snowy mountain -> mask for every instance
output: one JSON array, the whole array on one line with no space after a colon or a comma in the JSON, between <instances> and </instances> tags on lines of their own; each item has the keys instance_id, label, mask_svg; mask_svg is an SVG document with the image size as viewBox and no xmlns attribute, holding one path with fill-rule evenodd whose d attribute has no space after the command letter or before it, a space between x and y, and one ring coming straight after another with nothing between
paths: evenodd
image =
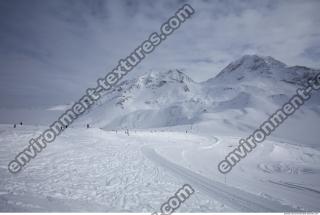
<instances>
[{"instance_id":1,"label":"snowy mountain","mask_svg":"<svg viewBox=\"0 0 320 215\"><path fill-rule=\"evenodd\" d=\"M313 77L318 70L308 68L300 66L290 67L283 63L271 57L262 57L255 55L246 55L241 58L231 63L215 77L201 83L197 83L185 74L178 70L151 72L135 79L124 81L117 86L112 92L105 95L94 110L84 118L86 121L108 129L119 128L142 128L159 127L180 125L197 123L212 119L212 114L230 111L236 112L235 117L240 117L252 109L264 117L284 104L295 92L297 88L302 86L309 78ZM319 115L319 95L315 95L308 106Z\"/></svg>"},{"instance_id":2,"label":"snowy mountain","mask_svg":"<svg viewBox=\"0 0 320 215\"><path fill-rule=\"evenodd\" d=\"M182 184L189 183L196 191L194 196L183 203L177 212L251 212L320 211L320 162L319 129L320 117L319 92L314 93L312 99L297 111L260 144L227 175L221 174L218 170L217 166L231 150L239 146L239 140L248 136L264 121L293 95L297 89L318 71L300 66L290 67L272 58L253 55L243 57L231 63L215 77L199 84L185 74L177 70L151 72L137 78L123 81L110 92L105 94L89 112L78 120L61 134L17 175L12 175L7 169L8 164L15 155L28 144L28 140L43 132L48 126L26 125L14 127L10 124L0 124L0 179L0 211L43 212L145 212L158 211L164 200L173 194ZM46 111L57 115L69 106L55 106ZM86 122L91 124L90 128L85 127ZM123 128L128 128L131 133L125 132Z\"/></svg>"},{"instance_id":3,"label":"snowy mountain","mask_svg":"<svg viewBox=\"0 0 320 215\"><path fill-rule=\"evenodd\" d=\"M105 95L99 102L98 106L87 116L89 121L94 124L98 123L100 126L108 128L119 128L123 127L136 128L144 128L165 126L190 123L195 121L200 112L204 109L201 84L195 82L189 77L183 73L177 70L172 70L164 72L151 72L132 80L124 81L111 92Z\"/></svg>"},{"instance_id":4,"label":"snowy mountain","mask_svg":"<svg viewBox=\"0 0 320 215\"><path fill-rule=\"evenodd\" d=\"M262 57L255 55L246 55L241 58L231 63L224 69L214 78L208 80L208 82L212 84L216 84L223 83L223 84L230 83L237 84L246 81L260 80L279 81L290 83L294 85L303 85L308 79L313 77L317 71L316 70L301 66L296 66L290 67L283 63L269 56L267 57Z\"/></svg>"}]
</instances>

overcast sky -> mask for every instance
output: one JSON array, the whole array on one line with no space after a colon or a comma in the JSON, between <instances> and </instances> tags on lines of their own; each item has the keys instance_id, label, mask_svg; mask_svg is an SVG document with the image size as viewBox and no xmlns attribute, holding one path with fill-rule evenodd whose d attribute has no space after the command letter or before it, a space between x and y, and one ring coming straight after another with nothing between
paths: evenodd
<instances>
[{"instance_id":1,"label":"overcast sky","mask_svg":"<svg viewBox=\"0 0 320 215\"><path fill-rule=\"evenodd\" d=\"M261 0L251 1L223 0L219 1L167 1L137 0L133 1L109 0L0 0L0 96L1 100L0 107L34 107L55 105L77 100L83 94L85 89L94 85L97 78L102 77L117 65L118 60L127 56L153 32L158 30L162 23L186 2L190 4L196 11L192 19L187 21L151 54L141 62L140 66L132 71L132 75L139 75L152 69L156 70L181 69L196 81L203 81L214 76L229 63L245 54L269 55L289 65L301 65L320 68L320 1L293 0L265 1Z\"/></svg>"}]
</instances>

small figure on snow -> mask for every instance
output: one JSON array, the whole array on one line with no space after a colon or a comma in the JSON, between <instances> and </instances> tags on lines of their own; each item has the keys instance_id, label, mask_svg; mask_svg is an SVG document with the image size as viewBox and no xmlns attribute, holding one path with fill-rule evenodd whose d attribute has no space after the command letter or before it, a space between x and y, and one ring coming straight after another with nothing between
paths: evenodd
<instances>
[{"instance_id":1,"label":"small figure on snow","mask_svg":"<svg viewBox=\"0 0 320 215\"><path fill-rule=\"evenodd\" d=\"M129 129L125 129L125 135L126 133L129 137Z\"/></svg>"}]
</instances>

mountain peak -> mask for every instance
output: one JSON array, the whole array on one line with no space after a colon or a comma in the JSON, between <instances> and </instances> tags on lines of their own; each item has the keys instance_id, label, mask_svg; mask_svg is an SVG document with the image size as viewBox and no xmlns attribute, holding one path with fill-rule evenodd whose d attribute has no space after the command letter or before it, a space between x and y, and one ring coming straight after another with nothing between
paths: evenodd
<instances>
[{"instance_id":1,"label":"mountain peak","mask_svg":"<svg viewBox=\"0 0 320 215\"><path fill-rule=\"evenodd\" d=\"M245 55L240 58L232 62L226 67L215 77L208 80L207 82L212 83L212 82L216 83L220 83L222 81L234 81L236 82L253 78L261 78L265 77L269 78L273 77L274 78L282 76L284 74L280 74L289 67L280 61L277 60L272 57L268 56L250 55Z\"/></svg>"},{"instance_id":2,"label":"mountain peak","mask_svg":"<svg viewBox=\"0 0 320 215\"><path fill-rule=\"evenodd\" d=\"M230 64L234 64L240 66L242 65L250 69L250 68L254 68L263 66L268 67L272 67L283 68L287 66L287 65L282 62L277 60L272 57L268 56L250 55L244 55L239 59Z\"/></svg>"},{"instance_id":3,"label":"mountain peak","mask_svg":"<svg viewBox=\"0 0 320 215\"><path fill-rule=\"evenodd\" d=\"M283 69L287 67L287 65L269 56L247 55L243 56L237 60L231 63L220 72L216 77L230 76L228 74L236 72L237 79L242 78L240 77L247 76L244 74L256 74L260 76L266 75L270 75L270 71Z\"/></svg>"},{"instance_id":4,"label":"mountain peak","mask_svg":"<svg viewBox=\"0 0 320 215\"><path fill-rule=\"evenodd\" d=\"M144 80L148 82L169 81L175 81L183 83L184 82L194 82L189 76L177 69L173 69L175 70L161 71L151 71L147 73L139 78L141 80L139 81Z\"/></svg>"}]
</instances>

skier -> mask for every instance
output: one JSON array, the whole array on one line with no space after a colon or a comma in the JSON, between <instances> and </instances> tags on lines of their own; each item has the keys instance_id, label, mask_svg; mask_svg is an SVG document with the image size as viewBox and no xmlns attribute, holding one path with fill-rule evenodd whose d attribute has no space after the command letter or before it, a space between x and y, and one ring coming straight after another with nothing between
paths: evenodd
<instances>
[{"instance_id":1,"label":"skier","mask_svg":"<svg viewBox=\"0 0 320 215\"><path fill-rule=\"evenodd\" d=\"M20 123L21 127L23 124L21 121Z\"/></svg>"},{"instance_id":2,"label":"skier","mask_svg":"<svg viewBox=\"0 0 320 215\"><path fill-rule=\"evenodd\" d=\"M15 123L13 127L16 128L16 124Z\"/></svg>"},{"instance_id":3,"label":"skier","mask_svg":"<svg viewBox=\"0 0 320 215\"><path fill-rule=\"evenodd\" d=\"M91 127L89 126L91 125L87 124L87 128Z\"/></svg>"}]
</instances>

